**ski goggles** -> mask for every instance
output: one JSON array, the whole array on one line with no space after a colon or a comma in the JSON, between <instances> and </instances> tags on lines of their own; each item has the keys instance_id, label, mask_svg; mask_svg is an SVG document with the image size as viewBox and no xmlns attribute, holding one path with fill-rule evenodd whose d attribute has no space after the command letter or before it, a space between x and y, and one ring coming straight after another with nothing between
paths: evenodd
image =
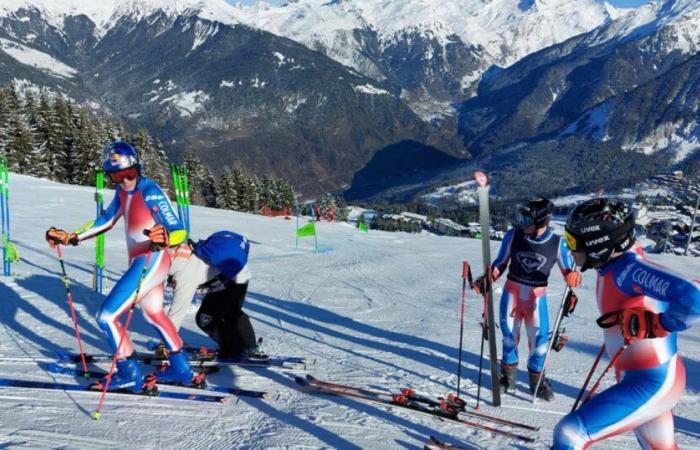
<instances>
[{"instance_id":1,"label":"ski goggles","mask_svg":"<svg viewBox=\"0 0 700 450\"><path fill-rule=\"evenodd\" d=\"M578 242L575 236L574 236L567 231L565 229L564 233L564 237L568 247L572 252L577 252Z\"/></svg>"},{"instance_id":2,"label":"ski goggles","mask_svg":"<svg viewBox=\"0 0 700 450\"><path fill-rule=\"evenodd\" d=\"M114 172L108 172L109 178L110 176L111 181L117 184L120 184L126 180L131 181L135 180L138 176L138 171L137 167L133 166L125 169Z\"/></svg>"},{"instance_id":3,"label":"ski goggles","mask_svg":"<svg viewBox=\"0 0 700 450\"><path fill-rule=\"evenodd\" d=\"M518 211L515 216L515 220L517 224L524 227L525 226L531 226L535 225L535 218L530 215L526 214L522 214L524 213L520 211Z\"/></svg>"}]
</instances>

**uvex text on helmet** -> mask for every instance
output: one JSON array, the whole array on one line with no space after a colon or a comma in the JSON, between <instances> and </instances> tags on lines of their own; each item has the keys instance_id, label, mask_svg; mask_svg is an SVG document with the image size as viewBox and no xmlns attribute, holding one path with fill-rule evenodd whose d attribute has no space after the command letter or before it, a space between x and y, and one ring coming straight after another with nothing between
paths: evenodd
<instances>
[{"instance_id":1,"label":"uvex text on helmet","mask_svg":"<svg viewBox=\"0 0 700 450\"><path fill-rule=\"evenodd\" d=\"M634 242L634 216L628 205L616 199L602 198L595 198L584 202L575 207L568 219L565 229L567 236L567 242L572 251L579 252L585 252L587 261L582 270L599 267L607 263L615 250L621 252L630 248Z\"/></svg>"}]
</instances>

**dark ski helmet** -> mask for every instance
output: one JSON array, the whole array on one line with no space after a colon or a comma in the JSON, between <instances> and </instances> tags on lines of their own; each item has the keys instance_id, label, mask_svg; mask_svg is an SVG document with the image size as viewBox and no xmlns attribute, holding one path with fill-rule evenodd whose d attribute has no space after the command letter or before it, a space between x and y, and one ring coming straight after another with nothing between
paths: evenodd
<instances>
[{"instance_id":1,"label":"dark ski helmet","mask_svg":"<svg viewBox=\"0 0 700 450\"><path fill-rule=\"evenodd\" d=\"M102 152L102 165L105 172L117 172L135 166L139 169L139 159L136 151L129 143L122 141L117 141L104 146Z\"/></svg>"},{"instance_id":2,"label":"dark ski helmet","mask_svg":"<svg viewBox=\"0 0 700 450\"><path fill-rule=\"evenodd\" d=\"M534 225L536 229L538 229L548 225L549 221L553 214L554 210L554 204L548 199L540 197L535 197L517 206L516 222L519 227Z\"/></svg>"},{"instance_id":3,"label":"dark ski helmet","mask_svg":"<svg viewBox=\"0 0 700 450\"><path fill-rule=\"evenodd\" d=\"M622 252L631 248L635 241L634 230L635 226L634 215L630 207L620 200L607 198L594 198L577 205L570 214L565 227L565 237L570 250L577 252L585 252L586 260L582 270L601 267L609 261L614 251Z\"/></svg>"}]
</instances>

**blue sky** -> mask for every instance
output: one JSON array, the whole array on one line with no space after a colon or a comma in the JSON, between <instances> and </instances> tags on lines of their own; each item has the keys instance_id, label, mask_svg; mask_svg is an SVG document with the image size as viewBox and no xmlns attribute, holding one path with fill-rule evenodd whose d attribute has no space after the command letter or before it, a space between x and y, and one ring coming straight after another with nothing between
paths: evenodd
<instances>
[{"instance_id":1,"label":"blue sky","mask_svg":"<svg viewBox=\"0 0 700 450\"><path fill-rule=\"evenodd\" d=\"M606 0L610 3L618 7L635 7L648 2L648 0ZM244 4L250 4L255 3L259 0L227 0L229 3L234 4L240 2ZM287 0L265 0L271 4L282 4Z\"/></svg>"}]
</instances>

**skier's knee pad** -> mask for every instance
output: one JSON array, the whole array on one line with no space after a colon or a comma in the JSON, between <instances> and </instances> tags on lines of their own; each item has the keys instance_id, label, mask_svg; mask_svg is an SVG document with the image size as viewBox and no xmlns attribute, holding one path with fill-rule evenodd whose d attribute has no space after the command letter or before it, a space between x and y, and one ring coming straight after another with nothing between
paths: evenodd
<instances>
[{"instance_id":1,"label":"skier's knee pad","mask_svg":"<svg viewBox=\"0 0 700 450\"><path fill-rule=\"evenodd\" d=\"M556 426L553 433L553 450L566 450L571 449L584 448L589 441L588 433L581 419L578 414L575 412L564 417Z\"/></svg>"},{"instance_id":2,"label":"skier's knee pad","mask_svg":"<svg viewBox=\"0 0 700 450\"><path fill-rule=\"evenodd\" d=\"M105 311L104 307L101 307L95 317L99 327L103 332L108 333L110 332L110 326L113 319L113 315L111 312Z\"/></svg>"}]
</instances>

